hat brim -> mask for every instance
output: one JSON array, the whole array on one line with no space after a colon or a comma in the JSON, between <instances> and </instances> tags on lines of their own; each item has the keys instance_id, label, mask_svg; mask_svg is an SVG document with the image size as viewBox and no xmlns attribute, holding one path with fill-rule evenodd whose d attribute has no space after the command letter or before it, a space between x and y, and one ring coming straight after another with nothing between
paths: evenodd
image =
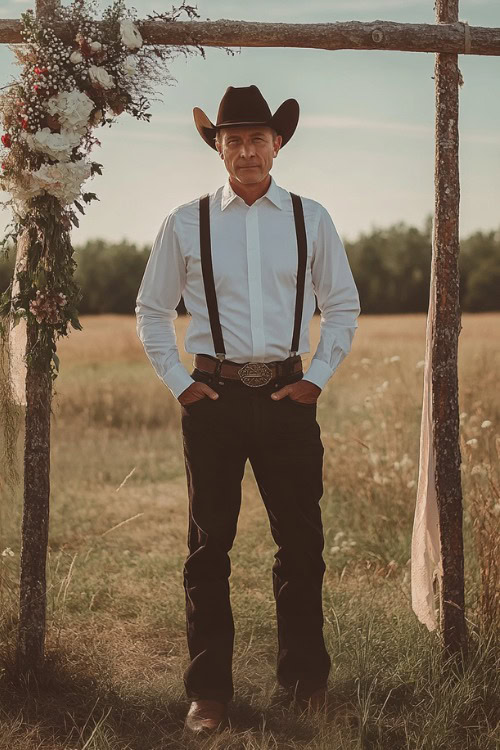
<instances>
[{"instance_id":1,"label":"hat brim","mask_svg":"<svg viewBox=\"0 0 500 750\"><path fill-rule=\"evenodd\" d=\"M199 133L205 142L216 151L215 139L218 128L227 127L236 127L264 125L273 128L282 138L281 149L291 139L297 127L300 111L298 102L294 99L290 99L283 101L269 121L235 122L221 123L217 126L212 123L204 112L196 106L193 110L193 115L196 127Z\"/></svg>"}]
</instances>

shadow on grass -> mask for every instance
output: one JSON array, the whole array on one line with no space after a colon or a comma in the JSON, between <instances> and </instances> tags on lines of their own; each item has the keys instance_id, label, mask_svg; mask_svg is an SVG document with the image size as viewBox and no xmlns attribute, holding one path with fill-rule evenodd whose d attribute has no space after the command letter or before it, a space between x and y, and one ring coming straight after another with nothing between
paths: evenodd
<instances>
[{"instance_id":1,"label":"shadow on grass","mask_svg":"<svg viewBox=\"0 0 500 750\"><path fill-rule=\"evenodd\" d=\"M367 670L362 677L349 676L333 681L329 693L329 707L326 714L310 717L300 715L285 701L260 694L260 700L247 688L245 693L236 693L229 710L231 731L204 738L191 738L182 730L189 702L179 688L178 673L171 685L118 683L110 668L98 654L87 660L76 649L59 649L48 653L43 675L29 684L17 678L13 666L12 649L4 646L0 655L0 750L171 750L179 748L199 748L203 750L276 750L301 748L380 750L389 747L398 750L414 747L443 747L473 746L494 747L493 728L498 717L496 661L492 650L473 652L469 672L464 680L450 672L430 653L420 661L418 668L403 676L386 669ZM262 685L259 675L255 674L254 685Z\"/></svg>"},{"instance_id":2,"label":"shadow on grass","mask_svg":"<svg viewBox=\"0 0 500 750\"><path fill-rule=\"evenodd\" d=\"M56 747L71 750L84 747L88 750L125 750L150 750L192 747L286 747L288 742L307 745L315 736L314 724L294 714L293 710L282 705L257 707L244 697L236 695L230 705L231 732L204 738L190 738L182 728L189 703L185 696L173 695L174 690L133 694L133 688L113 685L106 672L98 673L95 664L87 664L75 660L74 655L59 651L48 654L44 670L40 676L27 681L16 676L13 659L4 653L0 670L0 750L31 750Z\"/></svg>"}]
</instances>

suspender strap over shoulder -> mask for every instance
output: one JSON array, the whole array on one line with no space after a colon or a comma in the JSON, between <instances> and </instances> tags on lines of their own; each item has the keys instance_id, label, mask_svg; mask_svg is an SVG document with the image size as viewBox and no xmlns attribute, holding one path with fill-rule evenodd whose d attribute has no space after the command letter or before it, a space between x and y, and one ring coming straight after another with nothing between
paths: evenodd
<instances>
[{"instance_id":1,"label":"suspender strap over shoulder","mask_svg":"<svg viewBox=\"0 0 500 750\"><path fill-rule=\"evenodd\" d=\"M298 257L297 280L296 298L294 328L291 349L291 355L295 356L298 351L303 307L306 267L307 261L307 241L302 201L300 197L294 193L290 193L293 207L297 242Z\"/></svg>"},{"instance_id":2,"label":"suspender strap over shoulder","mask_svg":"<svg viewBox=\"0 0 500 750\"><path fill-rule=\"evenodd\" d=\"M209 195L207 194L199 199L200 250L203 279L211 329L216 355L221 363L226 353L224 346L216 295L212 261L210 227L210 212ZM291 350L291 355L295 356L298 350L302 318L307 256L307 240L302 201L298 195L290 193L292 201L297 242L298 261L297 270L297 283L294 322Z\"/></svg>"},{"instance_id":3,"label":"suspender strap over shoulder","mask_svg":"<svg viewBox=\"0 0 500 750\"><path fill-rule=\"evenodd\" d=\"M224 346L216 295L212 261L210 227L210 214L209 193L200 198L199 204L200 220L200 243L202 272L210 323L216 356L222 361L225 357L226 352Z\"/></svg>"}]
</instances>

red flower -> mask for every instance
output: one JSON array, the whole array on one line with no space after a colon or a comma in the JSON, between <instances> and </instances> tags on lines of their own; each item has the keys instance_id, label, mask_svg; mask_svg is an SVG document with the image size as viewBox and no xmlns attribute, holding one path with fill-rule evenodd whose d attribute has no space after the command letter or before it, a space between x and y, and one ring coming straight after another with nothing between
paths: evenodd
<instances>
[{"instance_id":1,"label":"red flower","mask_svg":"<svg viewBox=\"0 0 500 750\"><path fill-rule=\"evenodd\" d=\"M41 68L37 66L34 69L34 71L37 75L42 74L48 72L48 68Z\"/></svg>"},{"instance_id":2,"label":"red flower","mask_svg":"<svg viewBox=\"0 0 500 750\"><path fill-rule=\"evenodd\" d=\"M23 118L21 122L21 125L23 129L27 129L28 125L28 120L27 118Z\"/></svg>"},{"instance_id":3,"label":"red flower","mask_svg":"<svg viewBox=\"0 0 500 750\"><path fill-rule=\"evenodd\" d=\"M37 91L39 90L37 89L41 88L36 84L34 84L33 87L34 90Z\"/></svg>"},{"instance_id":4,"label":"red flower","mask_svg":"<svg viewBox=\"0 0 500 750\"><path fill-rule=\"evenodd\" d=\"M7 166L5 162L3 162L1 163L1 167L4 171L5 170Z\"/></svg>"},{"instance_id":5,"label":"red flower","mask_svg":"<svg viewBox=\"0 0 500 750\"><path fill-rule=\"evenodd\" d=\"M1 140L4 146L6 147L10 147L11 145L11 137L9 133L5 133L5 134L1 136Z\"/></svg>"}]
</instances>

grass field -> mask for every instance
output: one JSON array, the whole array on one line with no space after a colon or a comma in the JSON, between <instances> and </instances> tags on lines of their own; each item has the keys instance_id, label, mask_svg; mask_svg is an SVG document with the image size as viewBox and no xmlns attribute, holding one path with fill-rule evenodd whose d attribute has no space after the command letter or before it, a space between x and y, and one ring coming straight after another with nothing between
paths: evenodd
<instances>
[{"instance_id":1,"label":"grass field","mask_svg":"<svg viewBox=\"0 0 500 750\"><path fill-rule=\"evenodd\" d=\"M53 404L47 655L47 673L43 684L29 690L12 682L10 669L16 625L17 575L22 487L1 505L0 750L153 750L196 747L241 749L304 748L327 750L493 750L498 747L500 707L498 639L481 627L481 573L487 548L498 541L500 421L498 394L500 315L463 315L459 355L461 441L465 521L467 618L471 640L471 658L463 677L443 668L438 635L419 623L410 606L409 553L416 490L425 339L425 315L360 317L352 351L329 382L318 402L318 416L325 448L323 512L325 531L325 634L332 661L330 681L331 715L309 719L272 704L276 647L275 612L270 578L275 548L249 463L244 477L242 510L232 558L232 601L237 632L234 657L235 698L231 708L232 730L201 742L190 741L181 731L187 705L181 677L187 662L182 567L186 553L187 497L182 448L179 405L155 374L135 333L135 318L123 316L82 317L83 330L58 341L61 368ZM318 338L318 318L311 327L312 352ZM180 348L187 319L177 320ZM183 353L184 364L192 370L192 357ZM18 460L22 462L23 433L21 429Z\"/></svg>"}]
</instances>

